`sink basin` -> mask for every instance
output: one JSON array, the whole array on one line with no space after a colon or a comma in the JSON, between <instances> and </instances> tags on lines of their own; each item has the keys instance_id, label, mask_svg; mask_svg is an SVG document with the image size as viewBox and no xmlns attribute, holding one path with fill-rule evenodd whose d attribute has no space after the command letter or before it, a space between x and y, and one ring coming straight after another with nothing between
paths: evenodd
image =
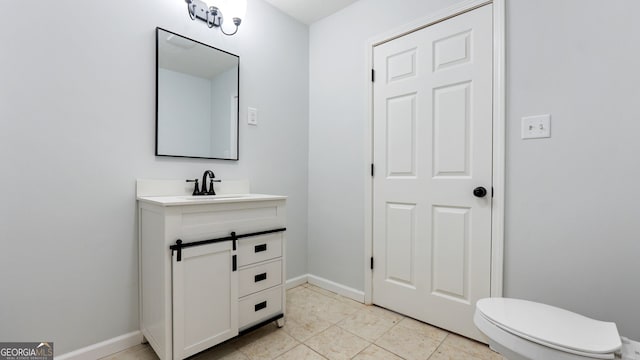
<instances>
[{"instance_id":1,"label":"sink basin","mask_svg":"<svg viewBox=\"0 0 640 360\"><path fill-rule=\"evenodd\" d=\"M233 194L207 195L200 196L184 195L162 196L139 196L137 200L163 206L199 205L231 203L235 202L258 201L269 201L286 199L286 196L245 193L237 193Z\"/></svg>"},{"instance_id":2,"label":"sink basin","mask_svg":"<svg viewBox=\"0 0 640 360\"><path fill-rule=\"evenodd\" d=\"M214 195L188 196L184 196L183 199L192 201L205 200L225 199L234 198L239 198L248 197L252 195L250 194L220 194L218 195Z\"/></svg>"}]
</instances>

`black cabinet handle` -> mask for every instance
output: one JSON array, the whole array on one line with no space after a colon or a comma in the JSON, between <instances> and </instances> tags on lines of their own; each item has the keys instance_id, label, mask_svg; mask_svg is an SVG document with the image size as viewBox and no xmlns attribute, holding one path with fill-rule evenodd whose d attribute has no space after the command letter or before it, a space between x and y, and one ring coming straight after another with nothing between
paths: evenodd
<instances>
[{"instance_id":1,"label":"black cabinet handle","mask_svg":"<svg viewBox=\"0 0 640 360\"><path fill-rule=\"evenodd\" d=\"M263 309L267 307L267 301L262 301L264 302L259 303L254 306L255 312L256 312Z\"/></svg>"},{"instance_id":2,"label":"black cabinet handle","mask_svg":"<svg viewBox=\"0 0 640 360\"><path fill-rule=\"evenodd\" d=\"M260 274L254 276L254 282L258 283L256 282L262 281L267 279L267 272Z\"/></svg>"},{"instance_id":3,"label":"black cabinet handle","mask_svg":"<svg viewBox=\"0 0 640 360\"><path fill-rule=\"evenodd\" d=\"M262 245L257 245L254 247L255 253L262 252L267 250L267 244L260 244Z\"/></svg>"}]
</instances>

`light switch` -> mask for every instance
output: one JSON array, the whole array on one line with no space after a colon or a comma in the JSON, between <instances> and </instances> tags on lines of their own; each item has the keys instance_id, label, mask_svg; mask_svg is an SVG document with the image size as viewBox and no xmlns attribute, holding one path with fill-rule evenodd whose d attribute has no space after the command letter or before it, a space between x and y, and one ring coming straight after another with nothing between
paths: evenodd
<instances>
[{"instance_id":1,"label":"light switch","mask_svg":"<svg viewBox=\"0 0 640 360\"><path fill-rule=\"evenodd\" d=\"M546 114L542 115L532 116L522 118L522 122L521 135L522 139L547 138L551 137L550 128L550 114Z\"/></svg>"},{"instance_id":2,"label":"light switch","mask_svg":"<svg viewBox=\"0 0 640 360\"><path fill-rule=\"evenodd\" d=\"M248 107L248 124L251 125L257 125L258 119L258 110L255 108Z\"/></svg>"}]
</instances>

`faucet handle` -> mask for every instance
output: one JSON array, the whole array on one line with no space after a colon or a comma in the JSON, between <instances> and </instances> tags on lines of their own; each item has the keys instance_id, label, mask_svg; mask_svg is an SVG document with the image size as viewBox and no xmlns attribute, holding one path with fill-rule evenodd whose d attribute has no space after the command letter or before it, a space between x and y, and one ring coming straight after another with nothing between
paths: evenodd
<instances>
[{"instance_id":1,"label":"faucet handle","mask_svg":"<svg viewBox=\"0 0 640 360\"><path fill-rule=\"evenodd\" d=\"M210 180L209 189L206 193L208 195L216 195L214 188L214 182L219 183L223 181L219 179L215 179L211 178ZM203 192L204 194L204 190L203 188Z\"/></svg>"},{"instance_id":2,"label":"faucet handle","mask_svg":"<svg viewBox=\"0 0 640 360\"><path fill-rule=\"evenodd\" d=\"M200 195L200 191L198 181L199 181L197 178L192 180L191 179L187 179L186 182L195 182L195 186L192 195L197 196L195 195Z\"/></svg>"}]
</instances>

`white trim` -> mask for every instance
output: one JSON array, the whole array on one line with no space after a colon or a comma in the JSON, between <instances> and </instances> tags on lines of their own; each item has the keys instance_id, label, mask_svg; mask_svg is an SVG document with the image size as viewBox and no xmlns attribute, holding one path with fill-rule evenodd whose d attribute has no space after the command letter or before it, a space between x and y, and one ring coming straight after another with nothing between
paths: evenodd
<instances>
[{"instance_id":1,"label":"white trim","mask_svg":"<svg viewBox=\"0 0 640 360\"><path fill-rule=\"evenodd\" d=\"M372 305L372 298L373 272L370 268L370 260L373 256L373 206L372 202L373 198L373 177L371 173L373 162L373 83L369 71L365 71L366 75L367 90L366 117L368 120L365 125L364 154L365 158L364 169L364 247L364 303L368 305ZM369 42L366 47L367 69L373 69L373 52L374 46L373 42Z\"/></svg>"},{"instance_id":2,"label":"white trim","mask_svg":"<svg viewBox=\"0 0 640 360\"><path fill-rule=\"evenodd\" d=\"M239 139L238 135L239 123L240 120L239 115L239 103L237 94L231 94L231 103L230 107L232 110L230 116L230 139L233 139L231 146L231 152L229 158L238 159Z\"/></svg>"},{"instance_id":3,"label":"white trim","mask_svg":"<svg viewBox=\"0 0 640 360\"><path fill-rule=\"evenodd\" d=\"M505 177L506 135L506 70L505 51L506 21L505 0L493 0L493 20L494 66L493 72L494 76L493 101L493 188L492 211L492 235L491 242L492 246L491 277L491 297L502 297L503 293L504 232Z\"/></svg>"},{"instance_id":4,"label":"white trim","mask_svg":"<svg viewBox=\"0 0 640 360\"><path fill-rule=\"evenodd\" d=\"M368 44L368 48L370 48L395 39L424 28L443 21L474 9L492 3L492 0L466 0L431 14L428 16L401 26L393 30L376 36L369 39Z\"/></svg>"},{"instance_id":5,"label":"white trim","mask_svg":"<svg viewBox=\"0 0 640 360\"><path fill-rule=\"evenodd\" d=\"M467 0L437 12L429 16L402 26L384 34L370 38L366 45L366 53L367 69L373 69L373 50L375 46L402 36L482 6L493 3L494 76L493 99L494 116L493 133L493 181L494 195L492 203L492 226L491 297L502 297L503 289L504 207L505 197L505 108L506 104L505 37L505 21L506 17L505 8L505 0ZM364 190L365 195L364 208L364 270L364 302L372 305L373 281L372 271L370 267L370 259L373 253L373 179L370 173L370 167L373 161L373 84L368 71L366 72L367 92L366 114L367 120L365 128L365 159Z\"/></svg>"},{"instance_id":6,"label":"white trim","mask_svg":"<svg viewBox=\"0 0 640 360\"><path fill-rule=\"evenodd\" d=\"M126 334L70 352L64 354L59 356L55 356L55 360L92 360L102 358L111 355L142 343L143 341L143 334L139 331L136 331Z\"/></svg>"},{"instance_id":7,"label":"white trim","mask_svg":"<svg viewBox=\"0 0 640 360\"><path fill-rule=\"evenodd\" d=\"M286 280L286 289L288 290L295 287L302 285L308 282L308 274L305 274L300 276Z\"/></svg>"},{"instance_id":8,"label":"white trim","mask_svg":"<svg viewBox=\"0 0 640 360\"><path fill-rule=\"evenodd\" d=\"M359 302L364 302L365 296L363 291L354 289L314 275L308 274L308 282L311 284L332 292L336 293L343 296Z\"/></svg>"}]
</instances>

